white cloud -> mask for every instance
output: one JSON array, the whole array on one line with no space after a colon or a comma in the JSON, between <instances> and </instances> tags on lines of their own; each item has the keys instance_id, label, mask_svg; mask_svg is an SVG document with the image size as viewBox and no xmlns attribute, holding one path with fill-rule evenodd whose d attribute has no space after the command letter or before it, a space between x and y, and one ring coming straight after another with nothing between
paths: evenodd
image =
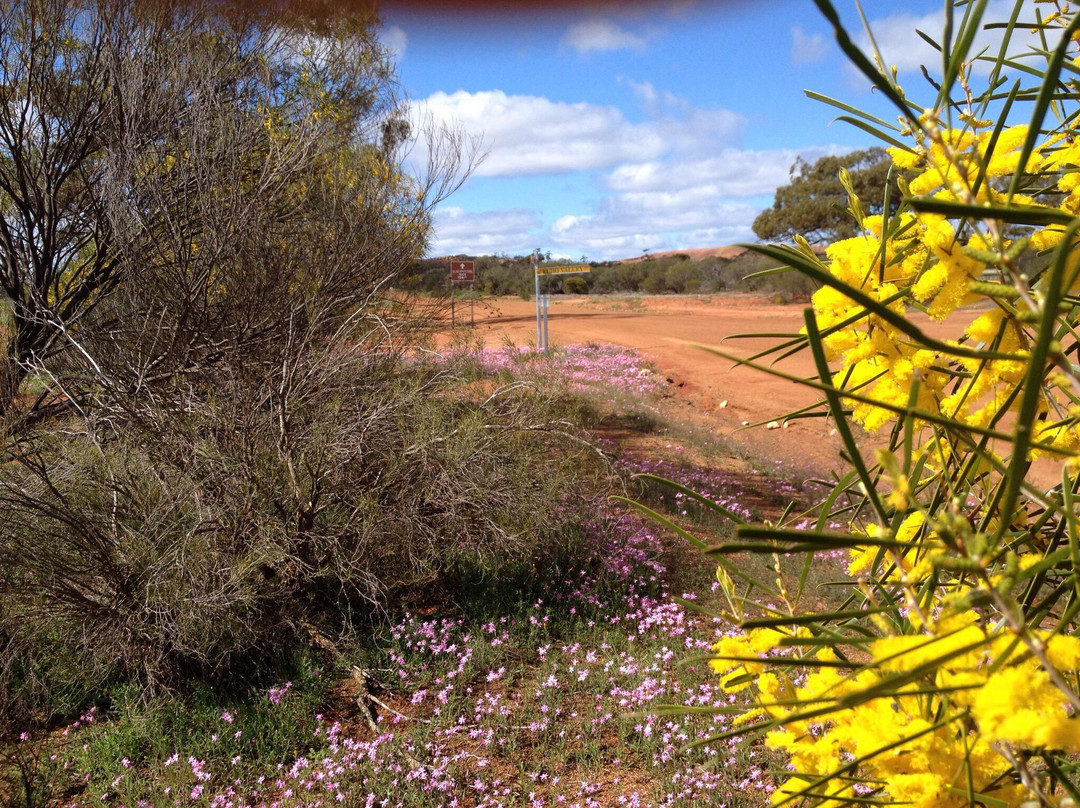
<instances>
[{"instance_id":1,"label":"white cloud","mask_svg":"<svg viewBox=\"0 0 1080 808\"><path fill-rule=\"evenodd\" d=\"M523 254L532 250L538 238L536 233L543 223L535 212L523 209L511 209L495 211L469 212L460 207L442 206L436 212L433 242L428 255L483 254Z\"/></svg>"},{"instance_id":2,"label":"white cloud","mask_svg":"<svg viewBox=\"0 0 1080 808\"><path fill-rule=\"evenodd\" d=\"M628 31L610 19L593 17L571 25L563 35L561 45L581 53L626 50L643 50L648 42L645 37Z\"/></svg>"},{"instance_id":3,"label":"white cloud","mask_svg":"<svg viewBox=\"0 0 1080 808\"><path fill-rule=\"evenodd\" d=\"M648 107L655 107L659 102L660 97L659 93L651 82L647 81L643 82L636 82L626 78L625 81L633 93L642 103ZM620 82L624 80L620 78Z\"/></svg>"},{"instance_id":4,"label":"white cloud","mask_svg":"<svg viewBox=\"0 0 1080 808\"><path fill-rule=\"evenodd\" d=\"M656 251L674 249L679 243L668 238L642 232L618 235L605 235L589 239L576 238L573 243L580 246L590 260L616 260L638 256L645 250Z\"/></svg>"},{"instance_id":5,"label":"white cloud","mask_svg":"<svg viewBox=\"0 0 1080 808\"><path fill-rule=\"evenodd\" d=\"M623 163L653 161L673 152L699 153L729 144L740 137L746 121L739 114L726 110L702 110L683 105L683 110L641 123L630 122L619 108L582 102L566 103L537 96L509 95L499 90L471 93L460 91L450 94L438 91L414 107L414 118L428 117L461 126L468 134L482 135L489 148L488 156L477 172L477 176L515 176L601 170Z\"/></svg>"},{"instance_id":6,"label":"white cloud","mask_svg":"<svg viewBox=\"0 0 1080 808\"><path fill-rule=\"evenodd\" d=\"M700 155L713 153L718 149L740 140L747 123L742 115L726 109L710 110L696 107L687 99L666 90L659 90L649 81L639 82L620 76L617 81L627 85L653 120L648 126L661 133L668 143L669 151Z\"/></svg>"},{"instance_id":7,"label":"white cloud","mask_svg":"<svg viewBox=\"0 0 1080 808\"><path fill-rule=\"evenodd\" d=\"M848 150L837 146L821 146L802 149L752 150L726 149L708 158L646 162L619 166L605 177L606 185L613 193L588 214L563 216L551 226L551 242L572 252L583 252L597 259L628 257L645 248L653 250L725 245L738 241L753 241L752 222L777 187L788 182L790 167L799 156L811 163L823 155L843 153Z\"/></svg>"},{"instance_id":8,"label":"white cloud","mask_svg":"<svg viewBox=\"0 0 1080 808\"><path fill-rule=\"evenodd\" d=\"M407 47L408 38L406 33L403 29L396 25L392 25L388 27L380 29L378 36L379 42L391 52L395 63L399 62L404 58Z\"/></svg>"},{"instance_id":9,"label":"white cloud","mask_svg":"<svg viewBox=\"0 0 1080 808\"><path fill-rule=\"evenodd\" d=\"M460 208L445 207L438 212L434 242L428 254L434 256L460 254L526 254L538 245L556 254L575 257L583 254L594 260L608 260L636 256L642 251L715 246L754 240L751 224L761 208L757 205L718 197L710 188L689 188L678 191L661 191L614 195L604 200L592 214L560 216L546 231L534 212L519 209L470 213Z\"/></svg>"},{"instance_id":10,"label":"white cloud","mask_svg":"<svg viewBox=\"0 0 1080 808\"><path fill-rule=\"evenodd\" d=\"M746 126L746 120L742 115L728 110L714 110L688 109L685 113L665 116L652 123L652 127L663 134L668 140L670 153L695 156L711 154L740 141Z\"/></svg>"},{"instance_id":11,"label":"white cloud","mask_svg":"<svg viewBox=\"0 0 1080 808\"><path fill-rule=\"evenodd\" d=\"M919 36L915 29L920 30L940 44L945 19L941 10L922 15L902 13L868 21L886 66L896 66L900 72L919 71L924 64L932 75L940 75L942 54ZM969 53L974 55L985 47L987 57L997 57L1005 31L999 28L987 29L979 27ZM983 23L1008 21L1013 10L1015 0L989 0L983 18ZM1010 52L1015 55L1026 52L1039 41L1037 36L1031 33L1030 28L1021 24L1016 27L1010 43ZM1030 22L1035 19L1034 4L1029 0L1020 14L1019 23ZM865 33L861 32L855 39L860 48L872 58L871 44ZM954 26L959 27L963 14L963 7L955 9ZM986 72L989 66L985 62L976 64L976 70ZM1052 48L1058 39L1052 31L1048 37Z\"/></svg>"},{"instance_id":12,"label":"white cloud","mask_svg":"<svg viewBox=\"0 0 1080 808\"><path fill-rule=\"evenodd\" d=\"M747 243L757 241L757 237L752 230L752 218L739 219L734 217L725 223L721 223L711 227L696 230L681 235L680 246L691 249L705 247L711 247L731 245L737 243Z\"/></svg>"},{"instance_id":13,"label":"white cloud","mask_svg":"<svg viewBox=\"0 0 1080 808\"><path fill-rule=\"evenodd\" d=\"M648 83L623 80L651 112L648 120L633 123L615 106L562 102L535 96L509 95L502 91L434 93L415 111L439 122L455 122L471 134L482 134L491 151L476 176L533 178L521 182L547 183L545 197L550 199L552 180L540 176L591 173L601 194L590 207L552 211L564 214L545 228L538 211L519 209L473 213L454 206L438 210L432 254L481 253L522 254L537 246L598 259L623 258L648 250L720 245L753 238L751 224L762 207L768 204L776 188L789 181L789 170L798 155L811 162L827 153L843 153L840 147L824 146L801 149L746 150L736 147L747 122L732 111L697 109L685 99Z\"/></svg>"},{"instance_id":14,"label":"white cloud","mask_svg":"<svg viewBox=\"0 0 1080 808\"><path fill-rule=\"evenodd\" d=\"M797 65L811 64L821 60L827 55L827 45L824 37L820 34L807 35L801 26L794 26L791 30L792 41L791 58L792 62Z\"/></svg>"},{"instance_id":15,"label":"white cloud","mask_svg":"<svg viewBox=\"0 0 1080 808\"><path fill-rule=\"evenodd\" d=\"M941 54L915 33L917 28L936 39L941 34L943 17L939 11L925 15L898 14L871 21L870 28L886 66L895 66L902 72L918 71L924 64L933 71L941 62ZM873 58L871 43L865 33L860 33L856 41L867 57Z\"/></svg>"},{"instance_id":16,"label":"white cloud","mask_svg":"<svg viewBox=\"0 0 1080 808\"><path fill-rule=\"evenodd\" d=\"M667 90L660 91L649 81L637 82L625 77L618 77L617 81L628 85L634 95L648 112L655 114L659 114L665 111L688 111L692 109L692 105L685 99Z\"/></svg>"},{"instance_id":17,"label":"white cloud","mask_svg":"<svg viewBox=\"0 0 1080 808\"><path fill-rule=\"evenodd\" d=\"M679 190L694 187L709 187L717 197L745 198L771 195L777 187L788 182L790 168L798 156L811 163L825 154L838 154L848 150L835 146L824 146L802 149L746 150L727 148L707 158L670 163L651 162L619 166L606 177L608 187L618 192L633 193Z\"/></svg>"},{"instance_id":18,"label":"white cloud","mask_svg":"<svg viewBox=\"0 0 1080 808\"><path fill-rule=\"evenodd\" d=\"M562 217L553 224L550 235L553 244L574 253L584 253L595 259L612 259L629 257L644 249L656 250L692 246L714 246L754 237L750 226L759 211L758 207L749 204L711 199L709 194L700 188L682 192L615 196L606 200L597 213L591 215ZM706 242L706 238L723 240Z\"/></svg>"},{"instance_id":19,"label":"white cloud","mask_svg":"<svg viewBox=\"0 0 1080 808\"><path fill-rule=\"evenodd\" d=\"M675 192L657 192L619 195L605 199L598 212L590 215L561 217L551 227L552 238L561 246L572 247L583 239L587 243L597 239L627 236L631 234L653 234L676 233L713 226L735 219L751 221L761 209L755 205L718 198L708 188L696 188Z\"/></svg>"}]
</instances>

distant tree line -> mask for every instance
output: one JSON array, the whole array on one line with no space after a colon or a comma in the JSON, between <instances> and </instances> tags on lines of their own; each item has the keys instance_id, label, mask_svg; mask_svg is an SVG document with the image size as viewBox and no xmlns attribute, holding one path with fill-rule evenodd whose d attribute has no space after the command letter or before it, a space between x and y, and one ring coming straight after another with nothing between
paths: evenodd
<instances>
[{"instance_id":1,"label":"distant tree line","mask_svg":"<svg viewBox=\"0 0 1080 808\"><path fill-rule=\"evenodd\" d=\"M747 252L732 258L710 257L698 261L683 253L632 261L593 263L589 273L541 276L541 291L548 294L710 294L742 291L775 294L787 300L805 299L815 290L806 278L794 273L773 274L757 277L747 277L774 266L767 258ZM509 256L454 257L474 261L476 277L473 288L476 294L488 296L516 295L529 300L535 289L531 256ZM406 290L433 295L447 294L449 287L449 259L417 261L404 275L399 285ZM456 294L467 294L468 284L456 284ZM564 265L584 262L564 261Z\"/></svg>"}]
</instances>

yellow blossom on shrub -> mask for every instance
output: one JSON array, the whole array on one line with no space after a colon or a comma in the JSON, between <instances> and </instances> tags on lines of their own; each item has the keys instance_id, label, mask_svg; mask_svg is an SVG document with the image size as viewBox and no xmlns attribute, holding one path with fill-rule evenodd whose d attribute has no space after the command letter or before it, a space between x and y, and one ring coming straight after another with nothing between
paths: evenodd
<instances>
[{"instance_id":1,"label":"yellow blossom on shrub","mask_svg":"<svg viewBox=\"0 0 1080 808\"><path fill-rule=\"evenodd\" d=\"M1080 751L1080 718L1069 717L1067 699L1061 691L1051 683L1047 672L1034 666L1023 665L1014 667L1005 667L990 675L986 683L979 691L972 704L972 714L983 737L989 742L1003 742L1033 748L1054 748L1073 752Z\"/></svg>"},{"instance_id":2,"label":"yellow blossom on shrub","mask_svg":"<svg viewBox=\"0 0 1080 808\"><path fill-rule=\"evenodd\" d=\"M762 613L777 626L718 642L716 654L747 658L735 664L714 660L714 668L757 700L748 726L764 729L766 745L787 755L794 773L773 794L774 803L840 805L899 803L917 807L1054 805L1080 789L1075 756L1080 754L1080 571L1080 111L1068 72L1079 62L1080 21L1074 8L1055 2L1044 18L1041 36L1062 32L1060 42L1048 41L1022 82L1004 76L1018 65L1011 57L991 65L996 84L978 90L974 62L998 58L988 51L944 52L957 72L941 84L934 106L918 114L892 74L875 76L875 84L900 111L899 126L885 137L905 198L898 209L867 216L847 174L840 177L862 234L830 244L821 260L805 249L758 248L821 282L805 332L828 394L824 400L852 466L820 504L796 520L743 534L774 558L779 581L763 588L770 605ZM852 583L839 601L808 614L807 572L821 557L812 555L797 580L784 581L780 555L838 549ZM967 4L946 44L950 49L975 40L983 4ZM991 118L1038 97L1032 122L1008 126ZM796 652L778 653L785 632L813 637ZM870 446L848 422L875 434ZM784 625L778 599L793 617Z\"/></svg>"}]
</instances>

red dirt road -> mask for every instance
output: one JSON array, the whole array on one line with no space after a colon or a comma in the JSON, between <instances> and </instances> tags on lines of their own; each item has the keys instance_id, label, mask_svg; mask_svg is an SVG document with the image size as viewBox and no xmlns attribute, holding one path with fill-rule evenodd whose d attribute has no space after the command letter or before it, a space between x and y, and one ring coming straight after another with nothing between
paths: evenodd
<instances>
[{"instance_id":1,"label":"red dirt road","mask_svg":"<svg viewBox=\"0 0 1080 808\"><path fill-rule=\"evenodd\" d=\"M743 428L743 424L774 420L818 400L814 391L727 360L695 347L692 343L715 346L727 352L746 357L776 342L774 338L734 339L734 335L765 332L795 334L802 325L802 306L778 305L742 297L702 299L665 297L643 298L552 298L549 310L549 338L552 345L592 342L607 342L633 348L647 356L672 383L673 394L685 403L691 418L704 420L720 435L758 456L820 471L841 466L838 441L831 424L820 418L791 420L785 429ZM498 299L490 309L476 309L476 330L487 344L536 344L535 304L514 299ZM812 359L804 352L777 365L783 371L805 376L813 373Z\"/></svg>"},{"instance_id":2,"label":"red dirt road","mask_svg":"<svg viewBox=\"0 0 1080 808\"><path fill-rule=\"evenodd\" d=\"M687 297L648 297L642 298L553 296L549 311L549 340L554 345L604 341L636 349L649 358L670 381L674 398L682 403L688 420L711 429L729 443L741 447L750 455L823 476L831 470L845 471L849 468L839 455L840 443L830 419L814 418L789 420L786 427L769 429L764 426L745 428L744 424L783 420L784 415L816 402L820 397L812 390L695 348L693 343L715 346L731 354L747 357L779 341L781 337L734 338L743 333L796 334L803 324L803 306L773 304L760 298L729 296L706 299ZM488 344L536 344L535 303L503 298L476 307L475 331ZM776 365L778 369L800 376L815 376L812 359L806 350ZM1059 469L1038 467L1030 476L1046 488L1059 479ZM959 336L923 317L918 325L938 337ZM884 442L885 436L858 435L863 453Z\"/></svg>"}]
</instances>

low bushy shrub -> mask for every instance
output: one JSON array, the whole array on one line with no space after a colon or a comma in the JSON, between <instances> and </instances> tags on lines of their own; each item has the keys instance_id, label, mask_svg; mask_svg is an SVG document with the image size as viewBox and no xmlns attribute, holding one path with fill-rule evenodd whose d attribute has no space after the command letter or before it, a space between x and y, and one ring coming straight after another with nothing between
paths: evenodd
<instances>
[{"instance_id":1,"label":"low bushy shrub","mask_svg":"<svg viewBox=\"0 0 1080 808\"><path fill-rule=\"evenodd\" d=\"M0 468L0 505L8 516L0 527L0 693L0 708L69 713L121 682L134 682L148 693L189 679L252 678L288 650L329 639L334 643L392 599L452 574L463 564L492 571L524 558L572 511L583 464L550 465L554 432L543 427L558 417L549 398L520 387L498 389L469 383L465 370L392 352L358 351L316 358L281 410L267 381L223 377L216 393L190 398L186 412L147 413L144 421L116 431L96 422L68 422L22 436L19 459Z\"/></svg>"}]
</instances>

